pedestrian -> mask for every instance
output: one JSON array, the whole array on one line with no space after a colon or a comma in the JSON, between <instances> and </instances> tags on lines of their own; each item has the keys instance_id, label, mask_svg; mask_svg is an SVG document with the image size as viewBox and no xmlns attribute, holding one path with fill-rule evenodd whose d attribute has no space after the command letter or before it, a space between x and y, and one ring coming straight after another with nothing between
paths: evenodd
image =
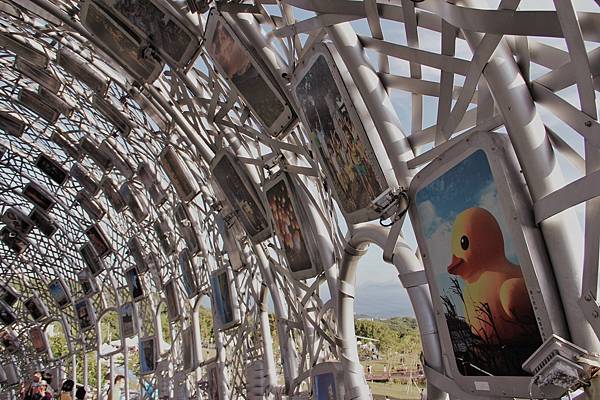
<instances>
[{"instance_id":1,"label":"pedestrian","mask_svg":"<svg viewBox=\"0 0 600 400\"><path fill-rule=\"evenodd\" d=\"M71 394L73 390L74 386L74 381L70 379L64 381L61 390L59 399L62 400L72 400L72 396Z\"/></svg>"}]
</instances>

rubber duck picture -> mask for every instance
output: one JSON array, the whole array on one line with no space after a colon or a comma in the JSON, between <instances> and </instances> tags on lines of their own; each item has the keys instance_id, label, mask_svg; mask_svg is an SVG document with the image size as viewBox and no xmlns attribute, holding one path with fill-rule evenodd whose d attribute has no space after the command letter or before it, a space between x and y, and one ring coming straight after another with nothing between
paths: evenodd
<instances>
[{"instance_id":1,"label":"rubber duck picture","mask_svg":"<svg viewBox=\"0 0 600 400\"><path fill-rule=\"evenodd\" d=\"M521 268L508 260L505 254L503 234L495 217L486 209L474 207L465 210L458 214L453 224L451 239L452 260L447 269L447 273L460 277L464 281L463 290L465 317L473 333L491 344L514 345L525 344L534 339L536 335L531 335L533 326L535 330L535 317Z\"/></svg>"}]
</instances>

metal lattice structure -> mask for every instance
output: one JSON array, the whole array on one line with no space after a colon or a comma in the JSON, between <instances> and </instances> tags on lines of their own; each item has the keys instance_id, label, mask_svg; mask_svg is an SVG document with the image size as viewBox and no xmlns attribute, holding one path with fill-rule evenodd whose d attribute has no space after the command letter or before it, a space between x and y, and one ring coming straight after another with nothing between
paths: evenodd
<instances>
[{"instance_id":1,"label":"metal lattice structure","mask_svg":"<svg viewBox=\"0 0 600 400\"><path fill-rule=\"evenodd\" d=\"M155 366L141 377L138 389L144 398L214 398L210 391L218 390L222 398L317 398L315 376L322 364L336 363L338 395L351 399L371 397L358 356L353 316L356 266L369 244L383 248L384 261L395 265L412 304L420 328L428 399L547 397L584 387L582 398L598 397L596 376L600 331L598 294L600 183L598 176L600 135L597 93L600 89L600 2L583 1L299 0L229 1L105 0L0 0L0 275L2 284L20 294L20 300L6 305L16 319L2 331L17 341L0 352L0 364L24 377L36 370L56 368L100 393L102 377L119 357L128 383L132 364L129 338L103 338L101 333L111 314L122 315L124 305L135 304L137 338L151 344ZM534 280L545 301L534 305L539 326L550 326L539 354L552 355L521 380L462 379L444 335L428 262L431 249L409 247L403 236L415 226L414 178L441 170L459 146L474 146L481 134L505 140L521 182L514 189L528 199L513 217L539 241L523 241L524 251L532 254ZM372 152L348 155L381 166L382 190L369 194L365 216L349 218L335 183L356 172L339 169L337 179L323 157L323 132L316 132L307 113L318 105L301 97L306 72L319 54L328 54L330 71L341 95L327 106L355 119L333 119L333 131L348 133L347 127L363 123L365 133L353 142L371 141ZM284 174L289 178L314 270L300 278L286 249L286 239L267 194ZM37 350L30 339L31 328L54 329L64 330L68 350L59 355ZM568 382L544 381L555 389L544 389L542 379L558 353L573 370L558 374ZM219 57L248 60L242 72L255 71L252 81L244 83L219 63ZM224 289L234 297L235 324L216 324ZM217 160L226 153L243 179L219 181ZM215 322L213 332L200 332L200 307L210 301ZM48 309L47 316L34 320L24 302L29 297L39 298ZM48 289L51 282L63 283L70 295L61 307ZM82 326L79 300L89 299L93 326ZM256 200L264 219L261 233L247 230L260 219L250 200ZM217 53L215 42L229 35L231 54ZM269 123L274 104L289 111L285 118ZM362 183L351 180L345 191L358 197ZM7 378L0 388L9 397L17 389ZM94 365L97 376L93 388L87 371ZM280 100L261 106L265 93ZM205 347L216 349L213 358L202 356ZM552 349L552 333L565 342ZM90 288L82 287L82 271L88 274ZM567 349L582 351L569 359Z\"/></svg>"}]
</instances>

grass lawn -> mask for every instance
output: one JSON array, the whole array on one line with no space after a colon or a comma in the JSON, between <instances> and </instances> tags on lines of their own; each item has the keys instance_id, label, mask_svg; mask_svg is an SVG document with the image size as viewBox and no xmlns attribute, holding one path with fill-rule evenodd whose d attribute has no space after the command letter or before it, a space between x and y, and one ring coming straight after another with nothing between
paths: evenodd
<instances>
[{"instance_id":1,"label":"grass lawn","mask_svg":"<svg viewBox=\"0 0 600 400\"><path fill-rule=\"evenodd\" d=\"M416 389L414 385L410 387L404 384L396 383L381 383L369 382L368 384L371 389L374 399L378 400L383 399L387 396L391 399L407 400L409 399L413 400L420 399L420 390Z\"/></svg>"}]
</instances>

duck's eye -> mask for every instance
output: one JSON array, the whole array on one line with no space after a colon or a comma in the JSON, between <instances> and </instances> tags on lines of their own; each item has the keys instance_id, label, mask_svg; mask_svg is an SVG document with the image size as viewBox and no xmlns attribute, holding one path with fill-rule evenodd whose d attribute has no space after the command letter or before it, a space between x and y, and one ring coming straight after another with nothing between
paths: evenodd
<instances>
[{"instance_id":1,"label":"duck's eye","mask_svg":"<svg viewBox=\"0 0 600 400\"><path fill-rule=\"evenodd\" d=\"M468 237L463 235L460 239L461 248L464 250L467 250L469 246L469 241Z\"/></svg>"}]
</instances>

